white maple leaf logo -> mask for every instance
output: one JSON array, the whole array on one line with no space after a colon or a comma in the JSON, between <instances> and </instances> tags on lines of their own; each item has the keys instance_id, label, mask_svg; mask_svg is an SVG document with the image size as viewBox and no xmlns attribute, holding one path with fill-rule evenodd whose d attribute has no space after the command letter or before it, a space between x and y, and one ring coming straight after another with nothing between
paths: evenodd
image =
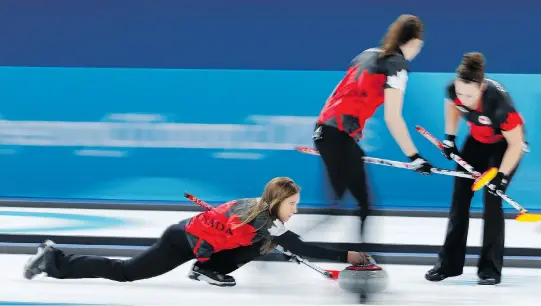
<instances>
[{"instance_id":1,"label":"white maple leaf logo","mask_svg":"<svg viewBox=\"0 0 541 306\"><path fill-rule=\"evenodd\" d=\"M284 226L286 225L278 219L277 219L273 222L273 226L272 226L268 229L269 233L273 236L280 236L286 232L287 230L288 229Z\"/></svg>"},{"instance_id":2,"label":"white maple leaf logo","mask_svg":"<svg viewBox=\"0 0 541 306\"><path fill-rule=\"evenodd\" d=\"M387 77L387 83L390 87L398 89L405 91L406 85L408 78L407 70L403 69L399 71L395 74L395 75Z\"/></svg>"}]
</instances>

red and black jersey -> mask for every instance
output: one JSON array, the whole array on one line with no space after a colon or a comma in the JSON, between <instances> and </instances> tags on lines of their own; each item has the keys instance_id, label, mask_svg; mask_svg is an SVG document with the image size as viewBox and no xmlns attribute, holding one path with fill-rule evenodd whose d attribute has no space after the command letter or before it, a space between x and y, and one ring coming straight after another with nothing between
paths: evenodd
<instances>
[{"instance_id":1,"label":"red and black jersey","mask_svg":"<svg viewBox=\"0 0 541 306\"><path fill-rule=\"evenodd\" d=\"M408 75L408 64L402 53L398 50L390 56L380 57L381 49L373 48L364 51L354 58L346 74L322 109L318 118L318 124L332 126L344 131L357 140L362 138L362 132L366 122L374 113L378 107L384 103L384 88L395 88L405 91Z\"/></svg>"},{"instance_id":2,"label":"red and black jersey","mask_svg":"<svg viewBox=\"0 0 541 306\"><path fill-rule=\"evenodd\" d=\"M261 212L250 222L241 225L243 217L259 199L248 198L229 202L219 206L210 211L203 212L190 219L183 221L187 238L193 250L195 257L200 261L208 260L212 254L225 250L251 245L265 239L270 240L293 252L297 255L342 262L347 262L348 252L323 248L318 246L303 242L298 235L286 229L285 224L275 217L271 216L268 211Z\"/></svg>"},{"instance_id":3,"label":"red and black jersey","mask_svg":"<svg viewBox=\"0 0 541 306\"><path fill-rule=\"evenodd\" d=\"M486 88L483 93L480 99L479 107L474 110L464 106L456 94L454 81L446 87L447 96L457 107L468 123L472 137L478 141L484 143L495 143L503 139L502 131L509 131L520 125L524 124L521 116L517 111L511 98L503 86L496 81L489 79L485 79Z\"/></svg>"},{"instance_id":4,"label":"red and black jersey","mask_svg":"<svg viewBox=\"0 0 541 306\"><path fill-rule=\"evenodd\" d=\"M224 250L250 245L263 239L271 239L271 234L269 230L273 225L274 219L266 212L260 214L247 224L242 224L241 217L257 199L242 199L229 202L216 207L214 210L201 213L190 219L187 223L185 229L190 243L196 256L199 260L205 260L209 258L211 254Z\"/></svg>"}]
</instances>

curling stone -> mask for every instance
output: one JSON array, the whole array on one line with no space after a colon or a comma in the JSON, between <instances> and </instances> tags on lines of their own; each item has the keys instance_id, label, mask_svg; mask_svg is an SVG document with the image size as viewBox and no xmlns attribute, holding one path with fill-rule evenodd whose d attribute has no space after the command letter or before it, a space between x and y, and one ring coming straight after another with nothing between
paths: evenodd
<instances>
[{"instance_id":1,"label":"curling stone","mask_svg":"<svg viewBox=\"0 0 541 306\"><path fill-rule=\"evenodd\" d=\"M386 272L381 267L376 264L367 264L369 265L354 266L350 266L340 272L338 279L339 286L344 290L354 293L377 293L385 290L388 284L388 277Z\"/></svg>"}]
</instances>

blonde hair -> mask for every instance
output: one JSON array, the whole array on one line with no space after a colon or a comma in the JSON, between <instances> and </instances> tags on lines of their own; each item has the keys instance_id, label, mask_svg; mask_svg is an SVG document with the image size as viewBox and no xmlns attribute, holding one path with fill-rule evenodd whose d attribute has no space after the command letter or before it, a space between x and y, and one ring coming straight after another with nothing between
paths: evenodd
<instances>
[{"instance_id":1,"label":"blonde hair","mask_svg":"<svg viewBox=\"0 0 541 306\"><path fill-rule=\"evenodd\" d=\"M262 195L260 199L254 201L246 211L240 213L239 216L242 221L238 226L241 226L252 221L260 215L265 214L266 218L265 222L262 224L272 224L273 218L276 218L280 204L286 199L300 192L300 188L291 178L285 177L276 177L268 182L265 187ZM262 252L266 252L273 248L270 239L262 246Z\"/></svg>"}]
</instances>

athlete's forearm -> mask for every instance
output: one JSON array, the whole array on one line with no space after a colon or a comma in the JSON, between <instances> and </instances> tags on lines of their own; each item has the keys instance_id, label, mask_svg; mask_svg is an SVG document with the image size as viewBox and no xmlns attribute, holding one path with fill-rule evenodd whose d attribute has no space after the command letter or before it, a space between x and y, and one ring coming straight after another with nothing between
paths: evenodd
<instances>
[{"instance_id":1,"label":"athlete's forearm","mask_svg":"<svg viewBox=\"0 0 541 306\"><path fill-rule=\"evenodd\" d=\"M402 116L386 116L385 119L386 123L391 134L405 155L412 156L418 153L418 151L413 142L410 135L406 124Z\"/></svg>"},{"instance_id":2,"label":"athlete's forearm","mask_svg":"<svg viewBox=\"0 0 541 306\"><path fill-rule=\"evenodd\" d=\"M508 176L517 166L523 154L523 148L522 144L515 143L509 145L505 153L501 165L500 163L499 171Z\"/></svg>"},{"instance_id":3,"label":"athlete's forearm","mask_svg":"<svg viewBox=\"0 0 541 306\"><path fill-rule=\"evenodd\" d=\"M302 241L296 233L289 231L282 235L273 239L275 243L276 243L295 254L304 257L308 257L318 259L335 261L340 262L347 262L347 258L348 252L344 251L334 250L321 247Z\"/></svg>"},{"instance_id":4,"label":"athlete's forearm","mask_svg":"<svg viewBox=\"0 0 541 306\"><path fill-rule=\"evenodd\" d=\"M457 131L458 121L460 117L459 113L455 106L454 107L453 103L446 99L445 104L445 134L452 135L456 135Z\"/></svg>"}]
</instances>

